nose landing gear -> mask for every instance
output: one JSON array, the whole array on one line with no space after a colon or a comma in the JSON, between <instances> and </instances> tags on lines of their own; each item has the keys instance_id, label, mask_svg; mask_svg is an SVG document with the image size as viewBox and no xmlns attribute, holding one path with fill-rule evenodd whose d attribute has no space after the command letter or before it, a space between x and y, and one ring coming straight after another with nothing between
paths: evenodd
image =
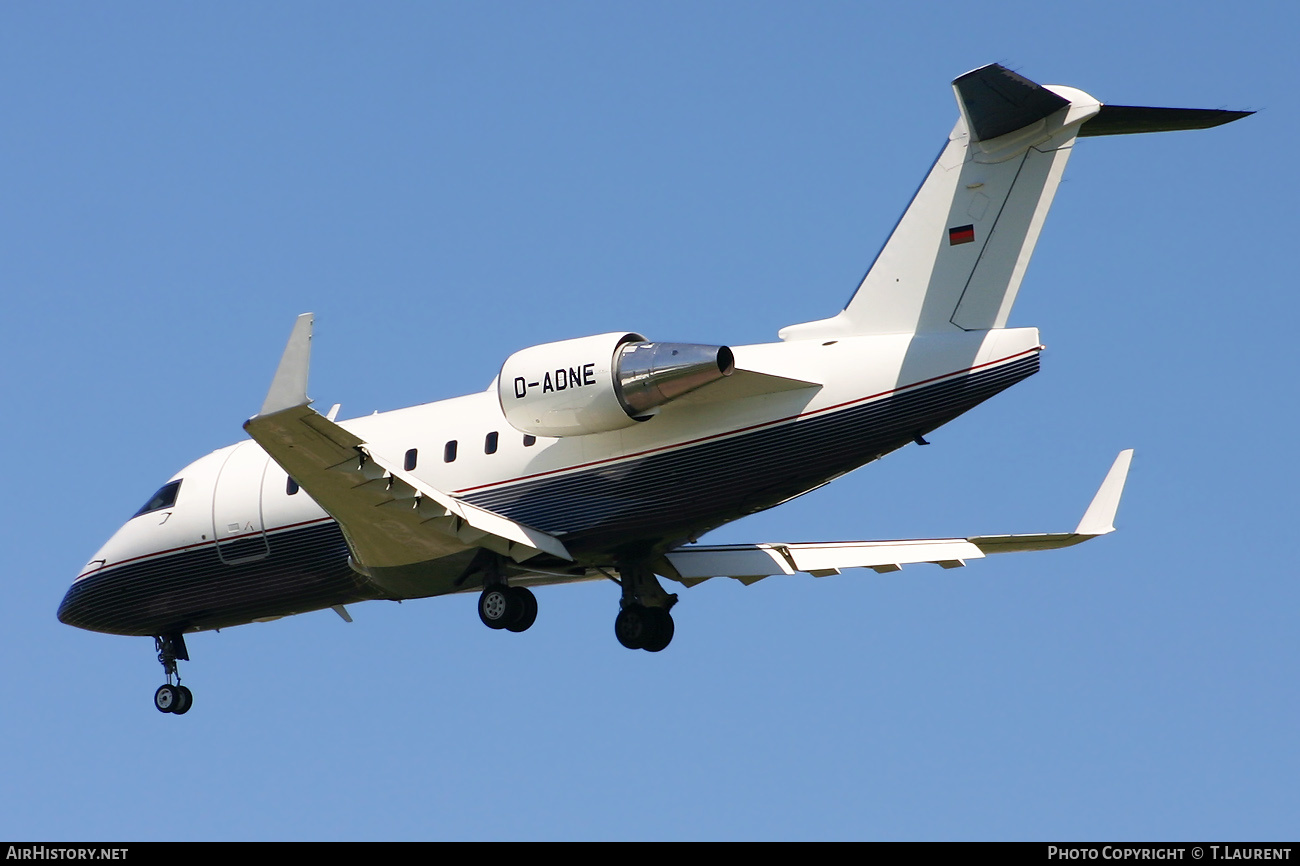
<instances>
[{"instance_id":1,"label":"nose landing gear","mask_svg":"<svg viewBox=\"0 0 1300 866\"><path fill-rule=\"evenodd\" d=\"M167 713L182 714L188 711L192 704L192 693L188 688L182 685L164 684L157 689L154 698L155 707L161 712Z\"/></svg>"},{"instance_id":2,"label":"nose landing gear","mask_svg":"<svg viewBox=\"0 0 1300 866\"><path fill-rule=\"evenodd\" d=\"M189 660L182 633L155 636L155 645L159 662L163 665L167 682L156 690L154 697L154 705L160 712L180 715L186 713L192 707L193 697L191 690L181 684L177 664L178 660Z\"/></svg>"}]
</instances>

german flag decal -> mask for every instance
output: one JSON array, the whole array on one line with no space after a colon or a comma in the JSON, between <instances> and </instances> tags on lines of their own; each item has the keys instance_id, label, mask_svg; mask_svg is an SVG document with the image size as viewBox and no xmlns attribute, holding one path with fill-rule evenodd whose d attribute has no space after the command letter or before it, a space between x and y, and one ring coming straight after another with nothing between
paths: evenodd
<instances>
[{"instance_id":1,"label":"german flag decal","mask_svg":"<svg viewBox=\"0 0 1300 866\"><path fill-rule=\"evenodd\" d=\"M973 224L963 226L955 227L948 229L950 245L956 245L974 242L975 236Z\"/></svg>"}]
</instances>

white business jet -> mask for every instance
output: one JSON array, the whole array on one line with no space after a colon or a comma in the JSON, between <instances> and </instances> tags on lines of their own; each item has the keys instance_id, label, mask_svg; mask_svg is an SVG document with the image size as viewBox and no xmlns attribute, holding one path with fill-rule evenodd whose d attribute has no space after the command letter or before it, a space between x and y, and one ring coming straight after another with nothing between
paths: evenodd
<instances>
[{"instance_id":1,"label":"white business jet","mask_svg":"<svg viewBox=\"0 0 1300 866\"><path fill-rule=\"evenodd\" d=\"M486 392L346 421L316 413L306 395L313 316L299 316L261 410L243 425L251 439L214 452L178 472L99 550L70 587L57 614L67 624L113 634L152 636L167 679L154 695L157 710L182 715L194 698L180 682L177 660L189 660L183 635L328 608L350 621L347 603L479 591L479 616L488 627L522 633L539 611L531 586L606 579L622 588L614 633L623 647L658 652L670 645L676 596L662 589L660 577L689 586L722 575L748 584L772 575L833 575L848 567L888 572L921 562L952 568L993 553L1061 548L1111 532L1132 452L1120 453L1074 532L895 541L697 545L695 540L722 524L781 503L913 442L1039 369L1039 331L1005 325L1076 137L1214 127L1250 112L1109 106L1072 87L1040 86L997 64L967 73L952 83L961 114L942 152L847 306L833 318L785 327L778 343L733 348L656 342L632 331L538 345L510 355Z\"/></svg>"}]
</instances>

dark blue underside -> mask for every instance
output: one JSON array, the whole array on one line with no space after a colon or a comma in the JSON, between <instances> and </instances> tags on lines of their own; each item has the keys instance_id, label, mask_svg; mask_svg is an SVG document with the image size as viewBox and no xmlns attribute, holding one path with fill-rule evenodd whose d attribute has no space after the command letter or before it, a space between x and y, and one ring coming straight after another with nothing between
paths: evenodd
<instances>
[{"instance_id":1,"label":"dark blue underside","mask_svg":"<svg viewBox=\"0 0 1300 866\"><path fill-rule=\"evenodd\" d=\"M563 538L571 553L606 552L669 539L676 543L733 519L778 504L909 443L1038 370L1037 352L1021 359L954 379L918 387L881 399L686 448L466 495L465 500Z\"/></svg>"},{"instance_id":2,"label":"dark blue underside","mask_svg":"<svg viewBox=\"0 0 1300 866\"><path fill-rule=\"evenodd\" d=\"M373 590L347 565L348 547L336 522L328 521L268 535L269 555L263 559L233 565L222 562L213 544L110 569L81 579L70 588L57 614L64 623L99 632L145 635L216 628L245 623L258 618L287 615L375 597Z\"/></svg>"},{"instance_id":3,"label":"dark blue underside","mask_svg":"<svg viewBox=\"0 0 1300 866\"><path fill-rule=\"evenodd\" d=\"M1019 360L858 405L683 448L465 495L465 500L564 538L567 548L581 558L594 559L673 545L735 518L782 502L896 449L952 419L1038 370L1037 352ZM336 523L325 522L267 535L268 557L235 565L223 562L212 545L104 570L75 582L58 610L62 622L95 631L141 635L218 628L382 596L347 565L348 547Z\"/></svg>"}]
</instances>

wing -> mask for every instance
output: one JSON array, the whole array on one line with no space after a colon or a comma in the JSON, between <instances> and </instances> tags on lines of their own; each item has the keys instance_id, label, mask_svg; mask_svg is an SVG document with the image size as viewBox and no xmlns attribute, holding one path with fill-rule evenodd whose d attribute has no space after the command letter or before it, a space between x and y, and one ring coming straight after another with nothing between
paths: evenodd
<instances>
[{"instance_id":1,"label":"wing","mask_svg":"<svg viewBox=\"0 0 1300 866\"><path fill-rule=\"evenodd\" d=\"M768 576L807 573L817 577L836 574L845 568L869 568L881 574L896 571L909 564L932 563L948 569L965 566L967 560L981 558L989 554L1054 549L1071 546L1114 531L1113 523L1132 458L1132 449L1119 454L1074 532L1030 535L1000 535L963 538L819 543L781 543L699 546L673 551L665 557L675 574L665 575L691 587L712 577L729 576L749 585Z\"/></svg>"},{"instance_id":2,"label":"wing","mask_svg":"<svg viewBox=\"0 0 1300 866\"><path fill-rule=\"evenodd\" d=\"M397 566L433 560L475 547L487 548L521 562L545 552L570 561L571 557L559 539L494 512L469 504L433 487L403 469L400 462L310 408L306 393L313 315L304 313L297 321L261 411L243 425L248 433L341 527L357 564L364 568Z\"/></svg>"}]
</instances>

